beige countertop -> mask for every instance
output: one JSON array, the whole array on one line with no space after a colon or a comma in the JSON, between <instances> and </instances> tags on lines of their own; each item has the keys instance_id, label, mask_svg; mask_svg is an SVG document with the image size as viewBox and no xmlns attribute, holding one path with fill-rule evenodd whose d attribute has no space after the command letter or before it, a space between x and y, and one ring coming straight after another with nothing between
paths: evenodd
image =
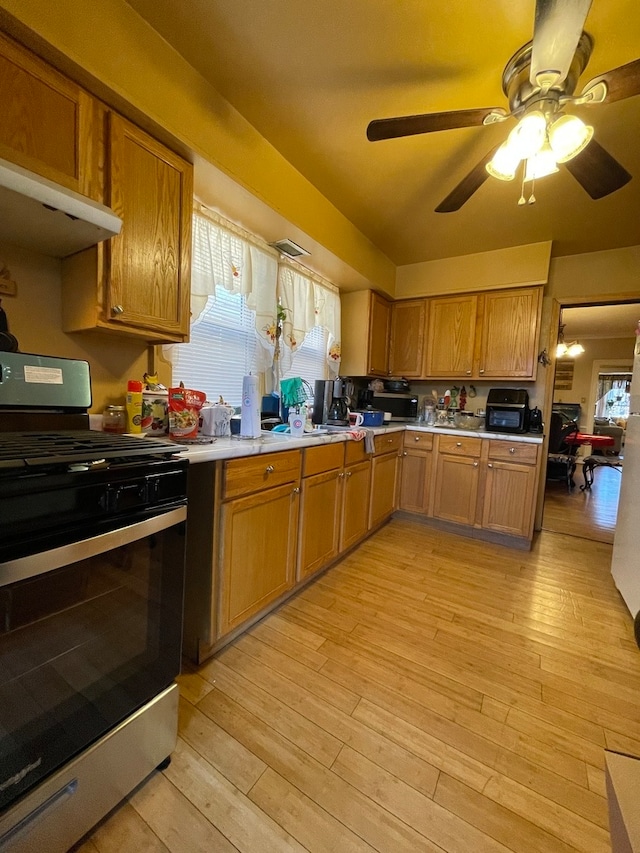
<instances>
[{"instance_id":1,"label":"beige countertop","mask_svg":"<svg viewBox=\"0 0 640 853\"><path fill-rule=\"evenodd\" d=\"M240 439L233 437L219 437L212 444L193 445L179 454L194 464L202 462L225 460L307 447L353 440L349 431L323 433L310 433L298 438L282 433L266 433L257 439ZM426 426L419 423L396 424L370 429L375 435L402 431L406 429L435 434L444 434L475 437L502 441L541 444L543 440L542 434L537 435L527 434L508 434L474 430Z\"/></svg>"}]
</instances>

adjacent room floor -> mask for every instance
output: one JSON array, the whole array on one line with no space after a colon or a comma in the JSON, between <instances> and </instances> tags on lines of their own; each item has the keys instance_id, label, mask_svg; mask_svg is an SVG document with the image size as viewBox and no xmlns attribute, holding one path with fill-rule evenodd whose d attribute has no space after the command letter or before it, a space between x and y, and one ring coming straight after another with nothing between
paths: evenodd
<instances>
[{"instance_id":1,"label":"adjacent room floor","mask_svg":"<svg viewBox=\"0 0 640 853\"><path fill-rule=\"evenodd\" d=\"M640 754L640 652L634 643L631 620L608 572L612 546L543 530L527 553L435 531L421 524L396 518L346 558L200 668L183 673L180 736L170 767L153 774L77 848L84 853L159 851L347 851L517 853L610 853L603 763L605 747Z\"/></svg>"}]
</instances>

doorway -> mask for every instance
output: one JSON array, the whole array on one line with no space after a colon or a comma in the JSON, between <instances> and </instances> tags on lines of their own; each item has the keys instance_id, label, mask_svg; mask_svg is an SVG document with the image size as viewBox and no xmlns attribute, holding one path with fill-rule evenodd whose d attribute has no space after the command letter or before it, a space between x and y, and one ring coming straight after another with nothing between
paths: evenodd
<instances>
[{"instance_id":1,"label":"doorway","mask_svg":"<svg viewBox=\"0 0 640 853\"><path fill-rule=\"evenodd\" d=\"M607 409L606 401L597 402L605 386L597 382L601 374L611 377L631 371L633 361L634 331L640 315L640 303L628 303L624 305L596 305L563 307L560 320L565 344L579 342L585 351L573 358L557 358L554 380L554 407L576 417L581 432L592 434L595 429L620 435L622 418L606 417L610 430L604 426L602 414L598 423L594 421L600 409ZM621 467L598 466L595 470L591 489L579 487L585 485L582 462L591 453L591 447L579 448L574 478L575 487L570 489L564 481L548 479L545 484L542 529L606 543L613 543L618 508L621 474ZM623 434L620 443L622 449L621 462L624 466ZM610 405L609 414L614 414Z\"/></svg>"}]
</instances>

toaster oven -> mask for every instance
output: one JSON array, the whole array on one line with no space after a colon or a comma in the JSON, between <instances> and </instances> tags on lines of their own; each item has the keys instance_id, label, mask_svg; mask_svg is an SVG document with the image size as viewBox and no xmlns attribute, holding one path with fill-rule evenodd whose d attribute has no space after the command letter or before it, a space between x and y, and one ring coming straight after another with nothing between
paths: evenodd
<instances>
[{"instance_id":1,"label":"toaster oven","mask_svg":"<svg viewBox=\"0 0 640 853\"><path fill-rule=\"evenodd\" d=\"M523 389L490 389L487 399L485 429L489 431L509 433L527 433L529 428L529 399L528 392Z\"/></svg>"}]
</instances>

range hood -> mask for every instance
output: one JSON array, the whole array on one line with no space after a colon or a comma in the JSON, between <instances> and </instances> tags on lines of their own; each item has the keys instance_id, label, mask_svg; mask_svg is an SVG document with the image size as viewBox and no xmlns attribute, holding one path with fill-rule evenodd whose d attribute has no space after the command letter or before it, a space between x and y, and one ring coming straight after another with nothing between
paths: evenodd
<instances>
[{"instance_id":1,"label":"range hood","mask_svg":"<svg viewBox=\"0 0 640 853\"><path fill-rule=\"evenodd\" d=\"M0 240L56 257L66 257L118 234L122 226L122 221L110 208L0 158Z\"/></svg>"}]
</instances>

